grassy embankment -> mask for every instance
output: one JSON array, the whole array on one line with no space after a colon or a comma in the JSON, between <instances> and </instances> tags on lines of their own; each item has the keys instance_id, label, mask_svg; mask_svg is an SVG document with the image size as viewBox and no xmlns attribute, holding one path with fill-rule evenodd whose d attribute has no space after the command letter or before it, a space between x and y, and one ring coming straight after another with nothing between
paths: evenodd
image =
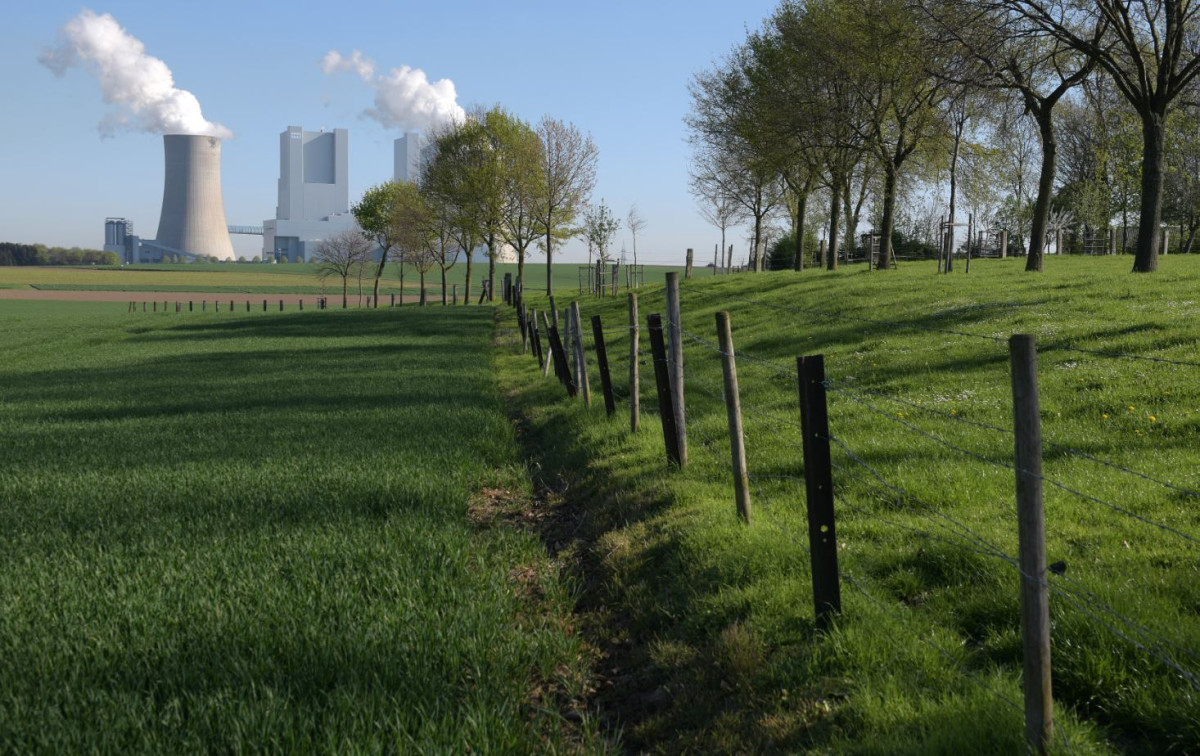
<instances>
[{"instance_id":1,"label":"grassy embankment","mask_svg":"<svg viewBox=\"0 0 1200 756\"><path fill-rule=\"evenodd\" d=\"M1065 576L1051 576L1057 751L1155 753L1200 751L1200 553L1200 367L1081 353L1065 345L1194 362L1200 340L1199 259L1171 256L1156 275L1130 275L1128 258L1049 260L1044 275L1024 274L1022 260L976 262L970 275L936 276L931 264L909 264L889 273L807 271L684 282L683 328L714 342L713 312L731 310L740 374L754 511L749 527L735 518L719 358L709 344L684 337L691 460L684 471L667 470L648 355L642 364L643 429L631 435L622 388L617 418L605 419L593 365L594 408L569 402L553 377L545 381L519 348L500 358L503 380L526 419L526 447L535 450L550 489L565 491L561 513L577 540L568 549L593 580L584 606L598 606L590 624L613 652L604 664L616 691L609 701L632 746L729 752L769 749L859 752L1016 753L1023 748L1018 572L991 552L1017 553L1012 440L1007 335L1035 333L1040 343L1041 410L1046 441L1045 475L1094 499L1046 486L1049 560L1065 562ZM825 353L830 391L831 432L862 461L834 446L843 614L828 636L814 633L803 482L800 446L795 356ZM609 330L608 352L619 387L628 370L625 299L582 302L584 317L601 313ZM661 288L641 294L641 315L665 311ZM1086 458L1077 451L1170 483L1173 489ZM1111 504L1179 532L1170 532L1109 508ZM992 465L936 440L1000 462ZM951 329L1000 341L934 331Z\"/></svg>"},{"instance_id":2,"label":"grassy embankment","mask_svg":"<svg viewBox=\"0 0 1200 756\"><path fill-rule=\"evenodd\" d=\"M122 268L88 267L0 267L0 288L30 288L48 290L105 291L141 291L220 293L341 295L341 278L320 279L314 264L172 264ZM578 290L577 264L559 263L555 265L555 290L565 295ZM545 264L526 265L527 287L545 292ZM381 297L400 292L397 267L390 263L380 284ZM430 300L441 302L440 271L434 270L427 275L427 295ZM461 262L448 271L447 286L458 285L460 298L464 292L465 266ZM647 284L661 284L667 271L683 268L647 267L645 273ZM419 282L415 271L407 269L404 289L407 297L419 294ZM472 284L477 297L480 281L487 276L487 266L476 263ZM505 273L516 275L517 265L497 265L497 294ZM374 268L364 274L362 284L364 296L372 292ZM357 301L359 279L352 277L349 283L350 295ZM711 271L705 270L699 274L711 276ZM619 285L624 288L623 274Z\"/></svg>"},{"instance_id":3,"label":"grassy embankment","mask_svg":"<svg viewBox=\"0 0 1200 756\"><path fill-rule=\"evenodd\" d=\"M586 686L589 652L569 628L573 591L533 537L492 522L496 502L522 501L530 492L511 425L503 411L489 354L493 328L490 310L143 316L118 314L112 305L0 302L0 330L6 347L0 385L0 752L151 752L276 750L294 752L530 752L547 748L603 749L587 719L568 714Z\"/></svg>"}]
</instances>

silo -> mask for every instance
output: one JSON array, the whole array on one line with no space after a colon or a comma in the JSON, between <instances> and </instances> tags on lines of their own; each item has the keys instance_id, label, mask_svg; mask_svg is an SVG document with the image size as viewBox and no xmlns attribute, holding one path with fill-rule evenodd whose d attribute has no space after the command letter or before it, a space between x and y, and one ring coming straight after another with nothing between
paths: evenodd
<instances>
[{"instance_id":1,"label":"silo","mask_svg":"<svg viewBox=\"0 0 1200 756\"><path fill-rule=\"evenodd\" d=\"M165 161L165 178L162 207L156 241L161 246L189 253L231 260L234 255L224 213L220 177L221 140L215 137L195 135L164 135Z\"/></svg>"}]
</instances>

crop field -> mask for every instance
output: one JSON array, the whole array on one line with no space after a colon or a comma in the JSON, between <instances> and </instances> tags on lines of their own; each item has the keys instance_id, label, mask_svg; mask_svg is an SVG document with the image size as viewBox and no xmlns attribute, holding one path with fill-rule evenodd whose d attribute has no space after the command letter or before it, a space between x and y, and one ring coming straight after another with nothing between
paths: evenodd
<instances>
[{"instance_id":1,"label":"crop field","mask_svg":"<svg viewBox=\"0 0 1200 756\"><path fill-rule=\"evenodd\" d=\"M969 275L936 276L932 263L903 263L899 271L786 272L684 281L681 286L689 461L683 471L667 468L645 325L647 313L667 313L661 287L640 294L642 427L630 433L627 402L628 340L626 299L580 301L584 317L602 315L618 401L616 417L606 418L592 361L593 408L573 400L515 344L500 352L501 377L530 421L529 443L544 451L543 467L587 506L587 527L576 548L599 567L595 603L605 607L612 674L629 747L719 752L798 751L869 753L1018 753L1023 747L1019 577L1008 335L1027 332L1037 337L1044 464L1056 728L1052 751L1068 753L1200 752L1200 278L1197 257L1169 256L1155 275L1130 275L1130 258L1051 258L1043 275L1024 274L1022 260L976 261ZM843 611L827 634L814 629L795 357L825 354ZM714 312L731 312L749 467L753 521L747 526L736 518Z\"/></svg>"},{"instance_id":2,"label":"crop field","mask_svg":"<svg viewBox=\"0 0 1200 756\"><path fill-rule=\"evenodd\" d=\"M178 264L131 266L126 268L90 267L22 267L0 266L0 289L23 289L97 291L139 291L280 294L340 294L341 278L333 277L322 281L315 264L241 264ZM578 290L578 263L555 263L555 290L567 293ZM546 273L545 263L530 263L526 265L528 288L544 292ZM394 262L388 262L381 284L381 294L399 293L399 271ZM466 265L461 261L447 271L447 286L458 285L460 296L464 293ZM645 276L647 284L661 284L667 271L683 269L664 266L646 266ZM441 285L440 270L436 268L427 274L426 283L428 296L440 299ZM480 281L487 277L487 263L476 262L472 274L472 290L478 295ZM405 272L405 291L409 296L420 291L417 272L408 267ZM362 283L365 293L372 291L374 267L364 273ZM498 264L498 280L508 272L516 276L516 264ZM350 279L350 290L357 292L359 279L355 276ZM711 275L711 269L698 269L699 275ZM624 276L619 284L624 288Z\"/></svg>"},{"instance_id":3,"label":"crop field","mask_svg":"<svg viewBox=\"0 0 1200 756\"><path fill-rule=\"evenodd\" d=\"M504 413L490 356L494 327L491 309L158 315L127 314L115 305L0 301L0 328L6 353L0 372L0 752L415 752L604 750L586 713L565 716L585 684L590 656L569 627L574 591L532 535L473 516L498 497L519 500L531 493L511 422Z\"/></svg>"}]
</instances>

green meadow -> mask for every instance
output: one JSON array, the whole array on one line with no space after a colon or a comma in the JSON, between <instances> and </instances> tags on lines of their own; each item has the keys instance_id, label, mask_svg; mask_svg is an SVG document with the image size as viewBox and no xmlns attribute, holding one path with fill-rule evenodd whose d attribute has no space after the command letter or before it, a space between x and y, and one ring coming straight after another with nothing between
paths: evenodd
<instances>
[{"instance_id":1,"label":"green meadow","mask_svg":"<svg viewBox=\"0 0 1200 756\"><path fill-rule=\"evenodd\" d=\"M25 289L95 291L140 291L285 294L341 294L341 279L337 277L322 279L315 264L196 263L108 267L69 267L63 266L29 267L0 266L0 289ZM558 262L553 266L555 293L567 294L578 291L580 264ZM546 264L530 262L526 264L527 289L545 292ZM463 260L447 270L447 298L456 284L460 297L465 293L466 266ZM386 266L380 289L383 295L400 292L399 269L393 261ZM666 272L683 268L646 265L644 273L646 284L662 284ZM440 269L435 268L426 274L427 295L440 301L441 289ZM404 291L409 297L420 293L419 276L411 266L405 266ZM489 275L486 262L476 261L472 271L472 291L478 297L480 282ZM497 295L505 273L517 276L516 264L497 264ZM363 292L370 294L373 284L374 268L365 271L362 280ZM349 281L350 292L357 295L359 279L354 275ZM711 269L697 268L697 275L711 275ZM625 280L621 273L619 284L624 290Z\"/></svg>"},{"instance_id":2,"label":"green meadow","mask_svg":"<svg viewBox=\"0 0 1200 756\"><path fill-rule=\"evenodd\" d=\"M1051 258L1040 276L1023 273L1023 260L976 261L969 274L938 276L931 263L907 263L895 272L867 272L863 267L709 278L681 282L690 459L683 471L667 467L645 326L647 313L666 313L661 287L641 291L641 430L629 432L626 298L581 301L584 319L601 314L617 390L618 415L606 419L593 360L593 408L569 399L552 376L545 380L512 335L498 358L503 382L528 420L527 443L542 452L542 473L560 491L575 561L592 579L584 601L617 694L602 698L631 748L668 752L1018 753L1024 749L1016 522L1008 335L1029 332L1038 339L1048 555L1062 574L1050 575L1056 730L1052 751L1067 753L1185 753L1200 748L1200 323L1200 258L1170 256L1155 275L1131 275L1129 258ZM828 634L814 630L795 358L825 354L843 611ZM736 518L714 314L731 311L750 474L753 521L745 526Z\"/></svg>"},{"instance_id":3,"label":"green meadow","mask_svg":"<svg viewBox=\"0 0 1200 756\"><path fill-rule=\"evenodd\" d=\"M495 379L490 353L494 329L491 309L224 314L125 314L119 305L0 301L0 328L6 353L0 372L0 752L462 752L605 751L584 700L591 656L570 623L576 590L532 535L504 525L504 511L533 493Z\"/></svg>"}]
</instances>

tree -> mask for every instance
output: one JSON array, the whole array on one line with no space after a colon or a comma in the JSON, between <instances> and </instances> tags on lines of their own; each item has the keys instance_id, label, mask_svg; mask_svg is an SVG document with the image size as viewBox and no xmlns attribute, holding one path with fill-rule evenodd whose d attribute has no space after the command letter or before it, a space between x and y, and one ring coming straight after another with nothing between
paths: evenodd
<instances>
[{"instance_id":1,"label":"tree","mask_svg":"<svg viewBox=\"0 0 1200 756\"><path fill-rule=\"evenodd\" d=\"M591 246L596 250L598 261L603 265L609 262L608 248L615 233L620 229L621 223L612 213L602 199L598 204L591 207L585 212L584 225L584 235Z\"/></svg>"},{"instance_id":2,"label":"tree","mask_svg":"<svg viewBox=\"0 0 1200 756\"><path fill-rule=\"evenodd\" d=\"M630 207L626 217L626 226L631 233L633 250L633 264L638 265L637 236L646 226L646 221L640 214L636 201Z\"/></svg>"},{"instance_id":3,"label":"tree","mask_svg":"<svg viewBox=\"0 0 1200 756\"><path fill-rule=\"evenodd\" d=\"M1138 240L1133 272L1152 272L1157 270L1166 168L1165 160L1168 110L1200 72L1200 4L1190 0L1028 0L993 0L992 5L1031 25L1058 42L1079 52L1106 72L1140 118L1142 129L1142 177Z\"/></svg>"},{"instance_id":4,"label":"tree","mask_svg":"<svg viewBox=\"0 0 1200 756\"><path fill-rule=\"evenodd\" d=\"M1024 14L1012 11L1007 0L949 0L944 2L931 2L934 19L945 37L956 45L961 58L953 73L959 83L975 90L979 87L1010 90L1019 96L1026 112L1037 124L1042 150L1042 160L1033 212L1026 271L1042 271L1043 253L1055 180L1057 147L1053 116L1055 107L1066 93L1083 82L1094 68L1094 57L1080 54L1075 47L1051 34Z\"/></svg>"},{"instance_id":5,"label":"tree","mask_svg":"<svg viewBox=\"0 0 1200 756\"><path fill-rule=\"evenodd\" d=\"M461 122L453 122L434 134L431 143L431 157L422 169L421 187L433 215L444 221L458 247L466 256L466 292L462 304L469 304L474 262L473 254L484 235L483 209L485 201L482 195L486 181L480 174L488 169L491 158L484 132L473 116Z\"/></svg>"},{"instance_id":6,"label":"tree","mask_svg":"<svg viewBox=\"0 0 1200 756\"><path fill-rule=\"evenodd\" d=\"M762 244L765 221L783 200L783 189L778 166L770 147L770 134L763 128L761 88L758 79L752 75L755 62L752 49L747 45L734 49L729 57L709 71L696 75L689 87L692 100L691 113L685 118L694 152L691 180L694 192L704 196L725 197L737 203L743 216L752 221L752 254L758 256Z\"/></svg>"},{"instance_id":7,"label":"tree","mask_svg":"<svg viewBox=\"0 0 1200 756\"><path fill-rule=\"evenodd\" d=\"M374 306L378 307L380 281L390 252L402 230L397 222L397 211L402 185L395 181L388 181L367 190L359 202L352 206L351 210L364 234L379 247L380 255L374 277L373 296Z\"/></svg>"},{"instance_id":8,"label":"tree","mask_svg":"<svg viewBox=\"0 0 1200 756\"><path fill-rule=\"evenodd\" d=\"M518 267L517 276L518 290L523 291L525 266L528 249L538 236L537 210L540 189L544 184L542 157L543 146L537 134L527 122L505 113L503 118L496 116L492 122L492 128L497 137L500 152L503 197L500 232L503 242L511 246L517 255Z\"/></svg>"},{"instance_id":9,"label":"tree","mask_svg":"<svg viewBox=\"0 0 1200 756\"><path fill-rule=\"evenodd\" d=\"M342 282L343 310L348 306L348 281L351 276L358 274L369 261L369 255L371 248L371 241L360 232L353 229L347 229L320 242L314 256L318 274L322 281L330 277L340 277Z\"/></svg>"},{"instance_id":10,"label":"tree","mask_svg":"<svg viewBox=\"0 0 1200 756\"><path fill-rule=\"evenodd\" d=\"M732 266L732 259L727 250L726 239L727 229L737 223L741 218L739 204L725 193L719 183L700 182L694 173L690 182L692 195L698 200L701 217L721 231L718 265L727 270Z\"/></svg>"},{"instance_id":11,"label":"tree","mask_svg":"<svg viewBox=\"0 0 1200 756\"><path fill-rule=\"evenodd\" d=\"M552 268L554 243L571 237L576 233L575 223L594 187L598 152L590 136L584 135L575 126L546 116L538 125L537 132L541 142L541 184L535 214L539 229L544 239L544 249L547 259L547 295L553 294L553 277Z\"/></svg>"}]
</instances>

